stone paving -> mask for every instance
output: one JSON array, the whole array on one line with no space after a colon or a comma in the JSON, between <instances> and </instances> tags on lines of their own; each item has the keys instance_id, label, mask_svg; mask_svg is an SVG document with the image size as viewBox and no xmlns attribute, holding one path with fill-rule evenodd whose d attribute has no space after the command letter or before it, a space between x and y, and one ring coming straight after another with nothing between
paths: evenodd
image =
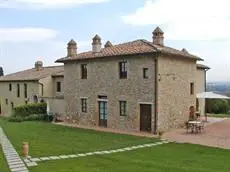
<instances>
[{"instance_id":1,"label":"stone paving","mask_svg":"<svg viewBox=\"0 0 230 172\"><path fill-rule=\"evenodd\" d=\"M30 157L24 160L27 164L32 163L34 163L44 161L57 160L62 159L66 159L77 158L89 156L96 155L100 155L116 153L128 151L135 150L137 149L151 147L164 144L171 143L171 141L166 140L162 140L162 141L146 144L134 146L122 148L112 150L98 151L93 152L83 153L68 155L50 156L45 157L33 158Z\"/></svg>"},{"instance_id":2,"label":"stone paving","mask_svg":"<svg viewBox=\"0 0 230 172\"><path fill-rule=\"evenodd\" d=\"M28 172L28 170L26 166L16 151L13 146L8 139L4 133L1 127L0 128L0 143L7 162L9 166L11 172Z\"/></svg>"},{"instance_id":3,"label":"stone paving","mask_svg":"<svg viewBox=\"0 0 230 172\"><path fill-rule=\"evenodd\" d=\"M230 119L220 118L210 118L209 116L207 124L206 122L204 132L197 134L186 133L186 129L176 129L164 134L162 138L173 140L179 143L183 143L198 144L206 146L222 148L226 149L230 149Z\"/></svg>"}]
</instances>

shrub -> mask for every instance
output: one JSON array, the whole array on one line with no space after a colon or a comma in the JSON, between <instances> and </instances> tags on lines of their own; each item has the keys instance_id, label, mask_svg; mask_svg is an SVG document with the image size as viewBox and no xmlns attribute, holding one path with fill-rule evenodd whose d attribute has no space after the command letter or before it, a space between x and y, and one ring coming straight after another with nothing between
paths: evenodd
<instances>
[{"instance_id":1,"label":"shrub","mask_svg":"<svg viewBox=\"0 0 230 172\"><path fill-rule=\"evenodd\" d=\"M207 99L206 102L206 109L207 113L222 114L220 113L224 114L228 113L229 109L229 106L228 101L220 99Z\"/></svg>"},{"instance_id":2,"label":"shrub","mask_svg":"<svg viewBox=\"0 0 230 172\"><path fill-rule=\"evenodd\" d=\"M24 117L28 116L32 114L46 114L46 107L47 107L46 103L39 103L35 104L30 104L18 106L14 108L14 111L13 116L19 116Z\"/></svg>"},{"instance_id":3,"label":"shrub","mask_svg":"<svg viewBox=\"0 0 230 172\"><path fill-rule=\"evenodd\" d=\"M23 122L24 121L23 117L19 116L15 116L14 118L13 116L8 119L10 122Z\"/></svg>"},{"instance_id":4,"label":"shrub","mask_svg":"<svg viewBox=\"0 0 230 172\"><path fill-rule=\"evenodd\" d=\"M44 115L42 114L34 114L24 117L24 121L40 121L44 119Z\"/></svg>"}]
</instances>

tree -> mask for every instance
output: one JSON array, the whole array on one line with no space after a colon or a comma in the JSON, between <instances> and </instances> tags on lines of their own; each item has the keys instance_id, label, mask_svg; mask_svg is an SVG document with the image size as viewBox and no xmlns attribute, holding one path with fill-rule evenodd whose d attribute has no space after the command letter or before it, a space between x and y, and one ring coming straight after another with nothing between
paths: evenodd
<instances>
[{"instance_id":1,"label":"tree","mask_svg":"<svg viewBox=\"0 0 230 172\"><path fill-rule=\"evenodd\" d=\"M4 76L3 68L1 66L0 69L0 76Z\"/></svg>"}]
</instances>

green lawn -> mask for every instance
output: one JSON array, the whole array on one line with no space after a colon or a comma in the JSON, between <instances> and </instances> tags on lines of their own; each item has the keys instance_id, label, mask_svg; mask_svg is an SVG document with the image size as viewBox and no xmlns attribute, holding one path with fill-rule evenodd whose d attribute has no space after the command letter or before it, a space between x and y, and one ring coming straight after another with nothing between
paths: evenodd
<instances>
[{"instance_id":1,"label":"green lawn","mask_svg":"<svg viewBox=\"0 0 230 172\"><path fill-rule=\"evenodd\" d=\"M213 117L224 118L228 117L226 118L230 118L230 114L208 114L207 113L208 117Z\"/></svg>"},{"instance_id":2,"label":"green lawn","mask_svg":"<svg viewBox=\"0 0 230 172\"><path fill-rule=\"evenodd\" d=\"M21 153L22 145L23 142L29 142L29 146L30 154L33 157L48 156L64 154L70 154L83 153L100 150L104 150L125 147L133 145L137 145L145 143L149 143L157 141L156 139L150 138L132 136L126 135L114 134L89 130L67 127L55 125L50 123L36 122L31 122L15 123L9 122L5 120L0 120L0 124L7 135L11 142L15 147L18 152Z\"/></svg>"},{"instance_id":3,"label":"green lawn","mask_svg":"<svg viewBox=\"0 0 230 172\"><path fill-rule=\"evenodd\" d=\"M4 157L3 152L1 148L1 145L0 148L0 171L3 172L10 172L9 168L8 167L7 163Z\"/></svg>"},{"instance_id":4,"label":"green lawn","mask_svg":"<svg viewBox=\"0 0 230 172\"><path fill-rule=\"evenodd\" d=\"M120 153L111 154L107 155L95 156L83 157L78 159L64 160L52 161L41 163L38 167L31 168L31 172L41 172L45 171L50 172L76 172L80 171L85 172L148 172L230 172L230 165L229 161L230 157L230 151L205 147L204 146L184 144L176 144L172 143L159 146Z\"/></svg>"},{"instance_id":5,"label":"green lawn","mask_svg":"<svg viewBox=\"0 0 230 172\"><path fill-rule=\"evenodd\" d=\"M230 172L230 163L228 162L230 158L230 150L219 149L189 144L178 144L172 143L148 148L144 148L126 152L103 155L96 155L64 160L56 160L43 162L39 162L37 167L31 167L29 172L77 172L81 171L88 172L142 172L195 172ZM152 142L158 141L155 139L107 133L93 131L54 125L46 123L36 122L10 123L5 120L0 119L0 123L12 143L16 148L18 152L21 152L21 143L27 140L30 144L30 150L32 157L38 157L47 155L74 154L81 152L89 152L99 150L105 150ZM0 171L3 172L10 172L9 171L2 155L0 151Z\"/></svg>"}]
</instances>

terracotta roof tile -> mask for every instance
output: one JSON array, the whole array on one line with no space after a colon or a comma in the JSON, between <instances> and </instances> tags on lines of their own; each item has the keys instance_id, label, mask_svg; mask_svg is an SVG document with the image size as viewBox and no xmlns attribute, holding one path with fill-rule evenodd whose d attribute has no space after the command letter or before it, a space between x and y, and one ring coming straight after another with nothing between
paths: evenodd
<instances>
[{"instance_id":1,"label":"terracotta roof tile","mask_svg":"<svg viewBox=\"0 0 230 172\"><path fill-rule=\"evenodd\" d=\"M198 60L202 60L202 59L198 57L191 54L187 53L168 47L164 46L160 46L153 44L153 43L146 40L140 39L142 40L137 40L130 42L120 44L111 46L112 47L106 47L101 49L101 52L96 53L91 51L81 53L76 55L76 57L64 57L57 60L56 62L62 62L76 60L92 59L96 58L109 57L125 55L145 54L149 53L150 54L154 54L158 52L169 54L177 55Z\"/></svg>"},{"instance_id":2,"label":"terracotta roof tile","mask_svg":"<svg viewBox=\"0 0 230 172\"><path fill-rule=\"evenodd\" d=\"M38 71L34 68L26 70L11 74L0 77L0 82L3 81L24 81L37 80L53 75L51 74L55 74L64 71L64 67L62 66L47 66L49 67L44 67Z\"/></svg>"}]
</instances>

